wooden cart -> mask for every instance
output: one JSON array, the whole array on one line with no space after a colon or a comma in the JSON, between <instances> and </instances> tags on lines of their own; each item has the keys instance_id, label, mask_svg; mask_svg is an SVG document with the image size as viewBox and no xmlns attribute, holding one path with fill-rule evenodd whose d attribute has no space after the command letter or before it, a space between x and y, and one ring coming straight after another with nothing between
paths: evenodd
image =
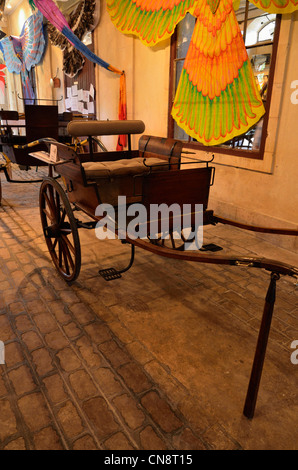
<instances>
[{"instance_id":1,"label":"wooden cart","mask_svg":"<svg viewBox=\"0 0 298 470\"><path fill-rule=\"evenodd\" d=\"M248 230L274 234L297 236L298 230L275 229L242 224L216 215L208 207L209 189L213 183L215 169L207 162L201 162L200 167L185 170L181 160L183 143L176 140L144 135L139 139L138 150L131 150L131 134L143 134L145 127L142 121L99 121L87 122L73 121L68 124L68 131L71 136L95 136L128 134L128 150L121 152L102 152L98 153L91 151L87 154L78 154L73 149L58 142L49 142L49 153L45 160L49 163L49 176L43 180L40 191L40 214L45 239L55 267L65 281L72 282L78 277L81 266L81 251L78 229L93 229L104 218L103 212L98 212L99 205L106 204L115 209L115 214L119 214L118 196L126 197L126 208L138 202L149 212L153 204L164 204L168 207L174 204L182 209L186 204L190 211L189 224L193 229L199 206L204 225L228 224ZM167 241L163 236L161 218L157 222L157 235L153 238L149 230L150 220L144 220L147 237L142 239L132 236L128 226L122 227L115 225L118 236L131 247L131 257L128 266L121 270L110 268L98 272L108 281L119 277L132 266L136 247L144 249L161 256L202 263L221 264L268 270L271 274L255 356L244 409L245 416L253 418L275 302L276 282L281 275L298 276L298 268L263 258L232 256L200 250L190 251L184 249L192 240L181 231L179 241L174 235L177 225L173 217L169 216ZM90 218L87 222L78 219L77 212L81 211ZM53 178L54 170L63 178L64 186ZM217 246L209 246L210 250L216 250Z\"/></svg>"}]
</instances>

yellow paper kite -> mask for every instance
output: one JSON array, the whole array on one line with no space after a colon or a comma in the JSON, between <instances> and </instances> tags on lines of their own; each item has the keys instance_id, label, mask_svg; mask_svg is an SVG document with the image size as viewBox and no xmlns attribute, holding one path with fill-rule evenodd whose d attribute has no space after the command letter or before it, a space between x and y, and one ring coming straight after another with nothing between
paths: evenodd
<instances>
[{"instance_id":1,"label":"yellow paper kite","mask_svg":"<svg viewBox=\"0 0 298 470\"><path fill-rule=\"evenodd\" d=\"M178 22L182 20L188 12L197 18L191 41L183 67L172 110L172 115L176 122L189 135L206 145L218 145L244 133L260 120L265 111L261 98L259 94L233 6L233 0L107 0L107 7L114 25L123 33L137 35L144 44L152 46L172 35ZM298 9L298 0L250 0L258 7L271 13L288 13Z\"/></svg>"},{"instance_id":2,"label":"yellow paper kite","mask_svg":"<svg viewBox=\"0 0 298 470\"><path fill-rule=\"evenodd\" d=\"M267 12L272 13L282 14L291 13L298 9L298 0L248 0L252 3L259 8L262 9Z\"/></svg>"}]
</instances>

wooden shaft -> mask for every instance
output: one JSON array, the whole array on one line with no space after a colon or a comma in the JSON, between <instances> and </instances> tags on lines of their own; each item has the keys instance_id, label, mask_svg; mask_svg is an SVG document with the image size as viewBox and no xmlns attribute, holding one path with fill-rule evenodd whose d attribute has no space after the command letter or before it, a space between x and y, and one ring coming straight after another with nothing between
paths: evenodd
<instances>
[{"instance_id":1,"label":"wooden shaft","mask_svg":"<svg viewBox=\"0 0 298 470\"><path fill-rule=\"evenodd\" d=\"M271 281L267 292L263 315L258 338L253 365L244 408L243 413L247 418L253 419L257 399L259 387L261 379L263 367L270 330L273 313L276 294L276 282L279 278L279 275L275 273L271 273Z\"/></svg>"},{"instance_id":2,"label":"wooden shaft","mask_svg":"<svg viewBox=\"0 0 298 470\"><path fill-rule=\"evenodd\" d=\"M277 261L264 258L242 257L240 256L234 257L226 255L207 255L198 250L196 251L179 251L163 246L159 246L146 241L142 239L138 239L130 238L128 233L126 238L128 242L157 255L169 258L211 264L218 264L234 266L240 266L253 267L266 270L284 275L286 275L298 277L298 268Z\"/></svg>"},{"instance_id":3,"label":"wooden shaft","mask_svg":"<svg viewBox=\"0 0 298 470\"><path fill-rule=\"evenodd\" d=\"M274 228L257 226L246 224L228 219L215 215L214 214L213 219L215 223L220 223L235 226L242 229L252 231L271 234L276 234L292 236L298 236L298 229L294 229Z\"/></svg>"}]
</instances>

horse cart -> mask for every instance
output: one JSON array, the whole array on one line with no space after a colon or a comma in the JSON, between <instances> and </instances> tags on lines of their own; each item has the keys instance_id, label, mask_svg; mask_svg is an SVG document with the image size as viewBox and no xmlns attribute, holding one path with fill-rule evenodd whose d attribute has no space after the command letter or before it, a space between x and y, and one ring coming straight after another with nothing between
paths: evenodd
<instances>
[{"instance_id":1,"label":"horse cart","mask_svg":"<svg viewBox=\"0 0 298 470\"><path fill-rule=\"evenodd\" d=\"M247 225L218 216L208 207L209 189L213 183L215 170L208 162L202 162L194 168L184 167L181 157L183 142L146 135L140 137L137 151L131 149L131 134L143 134L145 128L142 121L97 121L89 122L73 121L68 124L68 133L73 137L86 136L90 139L94 136L126 134L128 138L128 150L117 152L94 152L91 145L89 153L78 153L72 148L54 140L47 142L49 154L40 156L49 166L49 176L43 180L40 190L40 213L44 236L50 255L57 270L64 280L71 283L78 277L81 265L81 252L79 234L79 229L91 229L97 227L103 219L107 220L108 208L113 208L115 219L113 223L118 237L131 248L131 258L127 267L119 271L113 268L99 271L103 278L109 281L119 277L132 266L136 247L161 256L200 263L207 263L263 269L271 273L271 277L264 308L254 360L244 408L244 415L249 418L253 418L275 302L276 283L281 275L298 276L298 268L265 258L230 256L218 252L213 254L217 247L209 247L212 251L203 251L197 246L195 250L184 249L194 240L194 228L197 212L201 211L201 220L204 225L229 224L242 229L274 234L297 236L298 230L276 229ZM192 233L185 234L181 229L179 240L175 233L178 225L171 213L168 219L166 238L163 232L162 217L157 220L155 237L151 232L149 227L151 219L141 220L143 237L132 236L129 224L120 226L117 218L123 209L119 204L119 196L125 199L125 209L131 208L135 204L139 204L146 209L145 213L149 215L151 206L164 204L168 207L174 205L182 210L186 204L188 211L188 222ZM61 184L53 177L55 172L63 178ZM77 215L81 211L84 220L80 220ZM34 158L39 158L38 154L34 153Z\"/></svg>"}]
</instances>

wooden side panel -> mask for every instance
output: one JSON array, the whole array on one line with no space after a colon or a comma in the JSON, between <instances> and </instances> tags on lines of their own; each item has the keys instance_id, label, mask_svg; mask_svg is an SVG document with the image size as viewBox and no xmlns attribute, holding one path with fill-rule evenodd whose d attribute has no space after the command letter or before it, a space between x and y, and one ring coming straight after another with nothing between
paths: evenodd
<instances>
[{"instance_id":1,"label":"wooden side panel","mask_svg":"<svg viewBox=\"0 0 298 470\"><path fill-rule=\"evenodd\" d=\"M154 217L158 222L158 233L163 232L164 221L169 230L174 231L182 227L191 226L195 226L197 222L197 216L201 211L195 205L203 204L203 218L202 223L209 222L205 219L205 215L208 203L210 183L212 174L212 168L198 168L200 169L180 170L174 170L166 172L153 173L143 179L143 196L142 201L147 210L147 214L152 219L152 204L159 206L162 204L166 206L164 211L161 209ZM180 210L175 212L169 211L170 206L178 204ZM186 212L184 205L190 205Z\"/></svg>"},{"instance_id":2,"label":"wooden side panel","mask_svg":"<svg viewBox=\"0 0 298 470\"><path fill-rule=\"evenodd\" d=\"M143 183L143 202L147 207L151 204L161 204L163 203L169 205L176 203L182 206L184 204L203 204L204 210L206 210L208 205L209 191L212 172L212 167L204 168L185 170L179 170L175 171L154 173L144 178Z\"/></svg>"}]
</instances>

